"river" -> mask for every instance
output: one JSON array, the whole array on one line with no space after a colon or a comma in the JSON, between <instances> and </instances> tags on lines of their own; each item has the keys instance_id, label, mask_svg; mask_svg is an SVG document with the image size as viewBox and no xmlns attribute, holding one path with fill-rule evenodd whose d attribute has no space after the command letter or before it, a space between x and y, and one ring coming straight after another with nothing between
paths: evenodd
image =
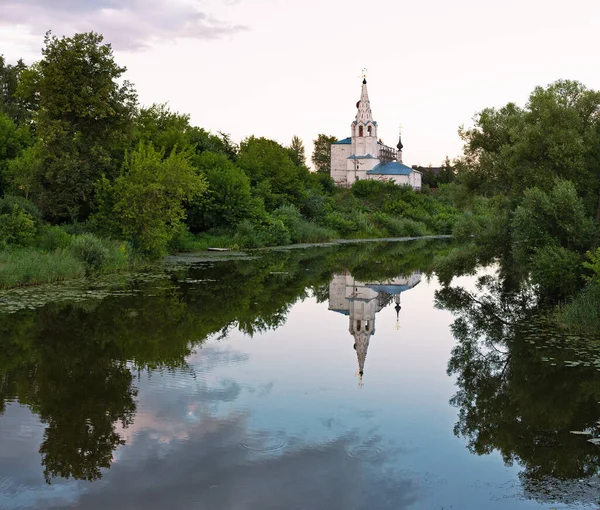
<instances>
[{"instance_id":1,"label":"river","mask_svg":"<svg viewBox=\"0 0 600 510\"><path fill-rule=\"evenodd\" d=\"M564 334L544 321L529 290L508 291L494 267L479 268L442 285L431 268L434 260L448 251L448 242L372 243L368 244L260 252L249 257L174 258L164 267L150 272L0 293L0 509L232 509L255 510L282 509L503 509L598 508L600 497L600 446L595 444L600 416L600 343Z\"/></svg>"}]
</instances>

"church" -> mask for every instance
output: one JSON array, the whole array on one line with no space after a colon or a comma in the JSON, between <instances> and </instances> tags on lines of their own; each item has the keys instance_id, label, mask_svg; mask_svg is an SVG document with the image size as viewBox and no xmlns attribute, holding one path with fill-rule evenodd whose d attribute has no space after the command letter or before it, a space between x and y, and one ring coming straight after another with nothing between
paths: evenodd
<instances>
[{"instance_id":1,"label":"church","mask_svg":"<svg viewBox=\"0 0 600 510\"><path fill-rule=\"evenodd\" d=\"M396 149L384 145L377 135L378 125L373 119L368 95L366 78L363 78L361 96L356 106L357 110L355 119L351 125L351 136L331 144L331 176L337 185L349 187L357 180L362 179L390 180L399 185L409 185L415 190L421 190L421 172L403 164L402 159L402 143L400 139Z\"/></svg>"}]
</instances>

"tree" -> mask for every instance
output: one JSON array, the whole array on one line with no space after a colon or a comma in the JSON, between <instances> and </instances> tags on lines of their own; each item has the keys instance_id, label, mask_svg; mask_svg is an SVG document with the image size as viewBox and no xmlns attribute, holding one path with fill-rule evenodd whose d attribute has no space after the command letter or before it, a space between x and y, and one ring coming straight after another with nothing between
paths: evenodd
<instances>
[{"instance_id":1,"label":"tree","mask_svg":"<svg viewBox=\"0 0 600 510\"><path fill-rule=\"evenodd\" d=\"M179 150L186 150L191 146L190 135L191 127L189 123L189 115L170 111L167 104L162 104L154 104L148 108L141 108L136 115L135 124L135 146L141 142L151 142L156 149L161 150L168 156L176 148Z\"/></svg>"},{"instance_id":2,"label":"tree","mask_svg":"<svg viewBox=\"0 0 600 510\"><path fill-rule=\"evenodd\" d=\"M579 82L561 80L545 88L539 87L534 90L523 109L511 103L497 110L492 108L484 110L475 117L475 128L460 130L460 134L465 142L464 155L458 163L460 179L470 190L490 195L503 194L509 197L516 206L524 190L535 186L547 192L552 186L556 177L573 181L578 192L585 202L590 215L594 213L600 218L600 92L588 89Z\"/></svg>"},{"instance_id":3,"label":"tree","mask_svg":"<svg viewBox=\"0 0 600 510\"><path fill-rule=\"evenodd\" d=\"M4 57L0 54L0 112L8 116L16 125L20 126L26 124L31 118L31 105L26 102L23 98L19 96L18 91L22 73L28 69L21 58L16 65L6 64Z\"/></svg>"},{"instance_id":4,"label":"tree","mask_svg":"<svg viewBox=\"0 0 600 510\"><path fill-rule=\"evenodd\" d=\"M294 135L288 148L288 152L292 160L296 166L301 167L306 167L305 149L302 140L298 136Z\"/></svg>"},{"instance_id":5,"label":"tree","mask_svg":"<svg viewBox=\"0 0 600 510\"><path fill-rule=\"evenodd\" d=\"M328 136L324 134L318 134L317 138L314 142L314 148L312 158L313 165L318 172L326 173L330 173L331 161L331 144L337 141L337 138L333 136Z\"/></svg>"},{"instance_id":6,"label":"tree","mask_svg":"<svg viewBox=\"0 0 600 510\"><path fill-rule=\"evenodd\" d=\"M42 192L35 198L46 218L57 221L86 219L91 210L95 182L103 174L111 178L117 175L126 147L130 142L137 97L130 83L120 81L126 69L116 65L110 44L103 44L101 35L91 32L60 38L46 34L42 60L24 73L21 95L39 98L39 111L35 118L41 164Z\"/></svg>"},{"instance_id":7,"label":"tree","mask_svg":"<svg viewBox=\"0 0 600 510\"><path fill-rule=\"evenodd\" d=\"M257 195L264 199L268 211L273 211L279 206L291 203L298 205L305 196L305 191L300 170L291 159L286 149L275 141L262 138L251 137L242 142L237 161L238 166L248 175Z\"/></svg>"},{"instance_id":8,"label":"tree","mask_svg":"<svg viewBox=\"0 0 600 510\"><path fill-rule=\"evenodd\" d=\"M182 227L185 216L184 204L201 194L207 188L204 179L196 173L190 163L188 154L174 151L165 159L163 152L156 151L151 144L141 144L124 162L120 176L112 183L104 176L97 185L99 197L99 210L95 217L98 224L107 226L114 233L131 242L136 249L150 257L159 257L166 254L168 243Z\"/></svg>"},{"instance_id":9,"label":"tree","mask_svg":"<svg viewBox=\"0 0 600 510\"><path fill-rule=\"evenodd\" d=\"M253 197L251 191L250 180L247 175L223 154L205 152L195 159L195 166L205 178L208 187L205 193L192 201L188 209L188 225L195 230L202 230L219 227L234 227L244 219L252 219L257 216L265 215L264 206L259 199Z\"/></svg>"},{"instance_id":10,"label":"tree","mask_svg":"<svg viewBox=\"0 0 600 510\"><path fill-rule=\"evenodd\" d=\"M9 165L9 162L19 156L23 150L31 144L31 136L27 126L18 127L8 115L0 113L0 196L3 194L6 180L6 170Z\"/></svg>"}]
</instances>

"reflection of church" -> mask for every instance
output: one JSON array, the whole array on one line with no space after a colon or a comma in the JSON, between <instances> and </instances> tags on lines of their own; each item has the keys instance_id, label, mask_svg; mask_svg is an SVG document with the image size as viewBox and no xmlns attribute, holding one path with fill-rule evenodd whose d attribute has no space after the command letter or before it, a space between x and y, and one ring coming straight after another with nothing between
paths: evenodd
<instances>
[{"instance_id":1,"label":"reflection of church","mask_svg":"<svg viewBox=\"0 0 600 510\"><path fill-rule=\"evenodd\" d=\"M359 370L359 377L362 384L363 371L370 337L375 334L375 315L393 301L395 305L397 320L397 328L399 324L400 298L401 293L412 288L420 282L422 272L416 271L406 277L399 277L376 283L366 283L355 280L349 273L334 275L329 290L329 309L336 312L349 316L349 330L354 338L354 347L357 354Z\"/></svg>"}]
</instances>

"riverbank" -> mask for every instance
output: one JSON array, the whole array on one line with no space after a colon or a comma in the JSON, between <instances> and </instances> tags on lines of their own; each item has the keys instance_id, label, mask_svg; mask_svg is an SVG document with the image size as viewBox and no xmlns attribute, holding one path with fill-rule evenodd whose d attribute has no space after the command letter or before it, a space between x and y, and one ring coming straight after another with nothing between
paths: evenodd
<instances>
[{"instance_id":1,"label":"riverbank","mask_svg":"<svg viewBox=\"0 0 600 510\"><path fill-rule=\"evenodd\" d=\"M34 248L23 248L0 251L0 289L7 289L33 286L79 279L87 275L108 274L140 269L152 263L135 257L125 243L96 238L90 235L76 236L67 247L47 251ZM208 251L208 246L200 251L176 253L165 258L165 262L194 262L228 258L249 258L253 252L304 249L318 247L331 247L350 244L381 242L405 242L421 240L450 239L451 235L428 235L424 236L353 239L337 239L325 242L292 244L244 250L234 248L228 251L218 252Z\"/></svg>"}]
</instances>

